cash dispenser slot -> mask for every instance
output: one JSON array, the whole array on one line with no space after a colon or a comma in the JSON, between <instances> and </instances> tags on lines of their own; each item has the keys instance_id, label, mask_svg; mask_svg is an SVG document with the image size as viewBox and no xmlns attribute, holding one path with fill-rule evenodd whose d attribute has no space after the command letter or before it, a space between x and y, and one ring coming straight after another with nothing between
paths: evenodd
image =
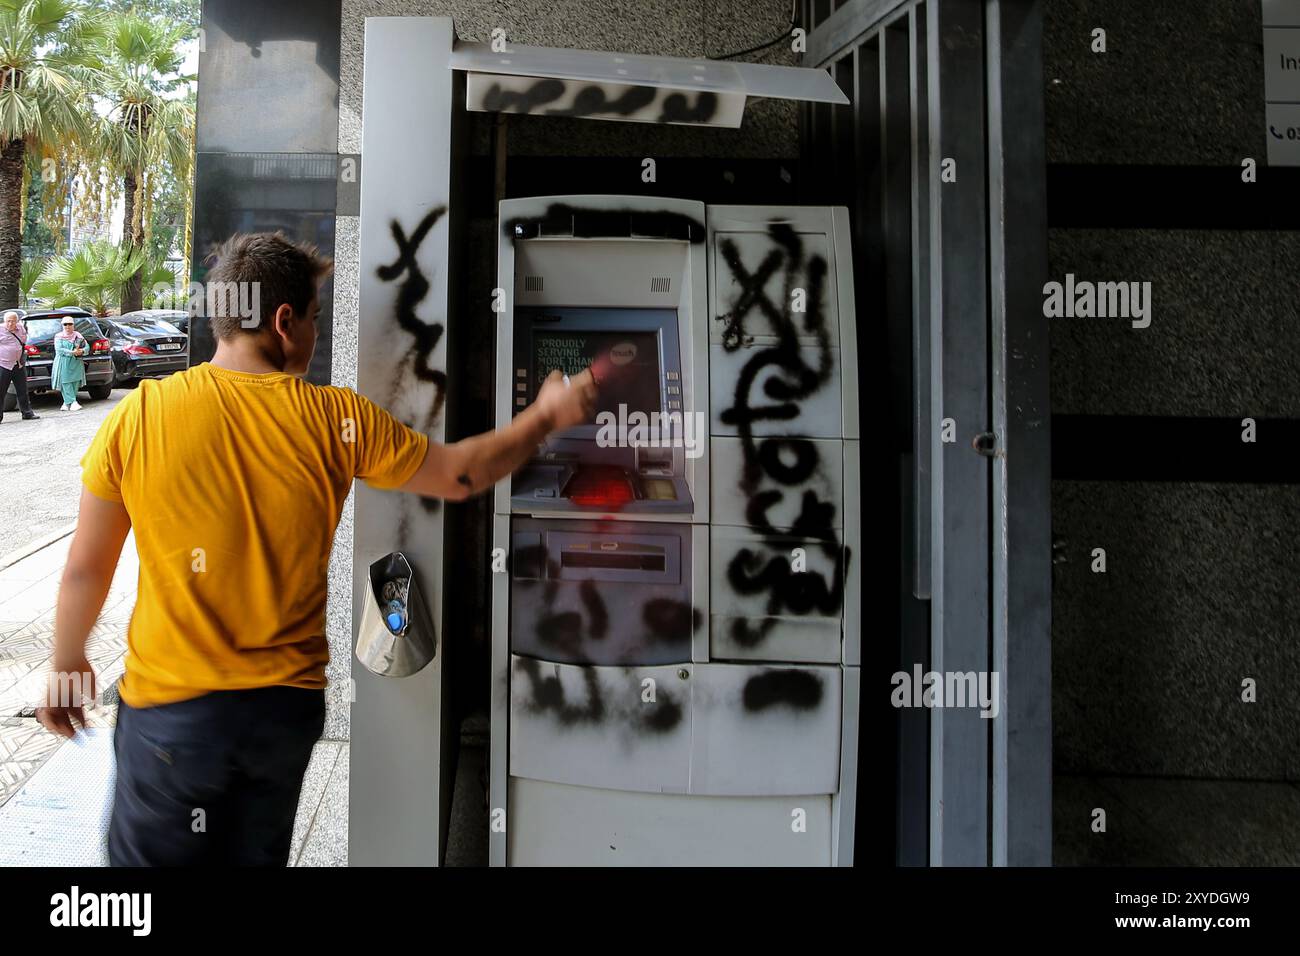
<instances>
[{"instance_id":1,"label":"cash dispenser slot","mask_svg":"<svg viewBox=\"0 0 1300 956\"><path fill-rule=\"evenodd\" d=\"M662 553L609 550L594 552L580 550L564 551L561 560L561 569L571 568L580 569L606 569L652 571L663 572L666 566L666 556Z\"/></svg>"},{"instance_id":2,"label":"cash dispenser slot","mask_svg":"<svg viewBox=\"0 0 1300 956\"><path fill-rule=\"evenodd\" d=\"M691 528L664 525L653 529L624 523L516 518L512 527L511 652L551 662L600 665L654 665L690 661L693 629L705 626L701 616L692 613L690 568Z\"/></svg>"}]
</instances>

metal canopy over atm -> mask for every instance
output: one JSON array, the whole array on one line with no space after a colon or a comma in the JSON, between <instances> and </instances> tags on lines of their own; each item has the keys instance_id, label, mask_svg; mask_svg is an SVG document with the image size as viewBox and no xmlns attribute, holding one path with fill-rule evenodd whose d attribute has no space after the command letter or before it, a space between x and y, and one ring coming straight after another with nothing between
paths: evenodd
<instances>
[{"instance_id":1,"label":"metal canopy over atm","mask_svg":"<svg viewBox=\"0 0 1300 956\"><path fill-rule=\"evenodd\" d=\"M579 117L610 120L733 127L740 127L748 97L765 97L847 105L848 99L826 70L693 58L642 55L510 44L506 50L496 50L488 43L458 41L450 57L450 69L467 71L465 107L469 110Z\"/></svg>"}]
</instances>

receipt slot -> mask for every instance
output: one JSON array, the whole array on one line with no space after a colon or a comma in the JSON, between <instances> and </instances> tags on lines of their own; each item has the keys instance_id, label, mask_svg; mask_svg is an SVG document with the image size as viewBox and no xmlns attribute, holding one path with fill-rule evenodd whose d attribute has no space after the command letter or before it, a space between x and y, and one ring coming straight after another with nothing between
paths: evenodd
<instances>
[{"instance_id":1,"label":"receipt slot","mask_svg":"<svg viewBox=\"0 0 1300 956\"><path fill-rule=\"evenodd\" d=\"M356 653L359 663L378 676L407 677L419 672L432 661L436 653L436 639L430 615L417 585L412 567L402 552L393 552L370 564L359 629Z\"/></svg>"},{"instance_id":2,"label":"receipt slot","mask_svg":"<svg viewBox=\"0 0 1300 956\"><path fill-rule=\"evenodd\" d=\"M693 628L700 622L692 622L692 528L666 524L519 519L512 526L511 622L510 643L514 653L555 662L602 665L647 665L690 661Z\"/></svg>"}]
</instances>

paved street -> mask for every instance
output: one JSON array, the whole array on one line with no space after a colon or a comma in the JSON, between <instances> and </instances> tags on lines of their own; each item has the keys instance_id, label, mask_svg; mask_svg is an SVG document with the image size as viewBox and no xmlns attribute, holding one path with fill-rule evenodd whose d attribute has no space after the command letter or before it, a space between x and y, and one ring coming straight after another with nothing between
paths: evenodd
<instances>
[{"instance_id":1,"label":"paved street","mask_svg":"<svg viewBox=\"0 0 1300 956\"><path fill-rule=\"evenodd\" d=\"M54 610L59 580L71 540L69 536L0 571L0 806L15 793L59 746L59 739L44 731L33 719L13 716L39 699L52 647ZM87 643L88 656L104 689L110 687L122 673L127 627L135 599L137 568L133 537L129 539L102 612ZM114 708L103 707L89 715L93 726L111 726Z\"/></svg>"},{"instance_id":2,"label":"paved street","mask_svg":"<svg viewBox=\"0 0 1300 956\"><path fill-rule=\"evenodd\" d=\"M77 412L60 412L61 400L55 393L33 398L33 408L42 418L36 421L22 421L19 411L6 412L0 426L0 483L5 491L0 498L0 558L75 521L76 510L80 494L80 460L101 422L128 392L120 389L113 391L109 399L95 402L82 395L83 409Z\"/></svg>"}]
</instances>

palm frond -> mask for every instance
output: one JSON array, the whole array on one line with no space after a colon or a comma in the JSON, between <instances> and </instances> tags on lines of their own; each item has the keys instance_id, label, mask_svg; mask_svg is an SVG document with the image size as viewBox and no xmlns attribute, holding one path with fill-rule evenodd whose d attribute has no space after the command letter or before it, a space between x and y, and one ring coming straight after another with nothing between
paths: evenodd
<instances>
[{"instance_id":1,"label":"palm frond","mask_svg":"<svg viewBox=\"0 0 1300 956\"><path fill-rule=\"evenodd\" d=\"M124 245L115 245L105 239L86 244L74 252L56 257L47 262L34 283L34 291L39 297L48 299L56 306L79 304L93 305L97 313L107 312L109 305L119 302L122 286L147 265L147 256L142 249L131 249Z\"/></svg>"}]
</instances>

